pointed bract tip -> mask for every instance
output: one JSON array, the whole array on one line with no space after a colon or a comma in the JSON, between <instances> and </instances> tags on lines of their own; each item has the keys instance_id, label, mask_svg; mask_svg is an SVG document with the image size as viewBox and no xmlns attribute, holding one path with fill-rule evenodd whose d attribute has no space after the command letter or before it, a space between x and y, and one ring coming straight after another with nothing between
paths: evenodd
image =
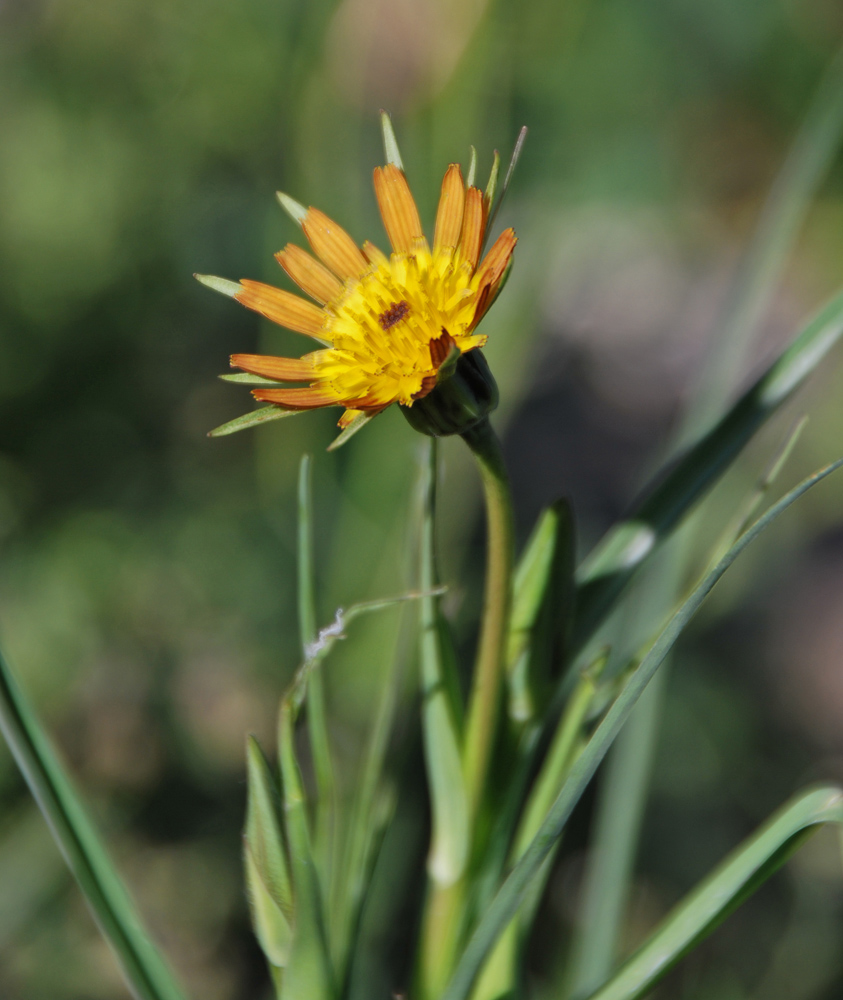
<instances>
[{"instance_id":1,"label":"pointed bract tip","mask_svg":"<svg viewBox=\"0 0 843 1000\"><path fill-rule=\"evenodd\" d=\"M359 413L342 431L331 443L327 448L328 453L334 451L343 445L374 417L368 413Z\"/></svg>"},{"instance_id":2,"label":"pointed bract tip","mask_svg":"<svg viewBox=\"0 0 843 1000\"><path fill-rule=\"evenodd\" d=\"M279 202L284 209L297 224L301 226L309 210L284 192L278 191L276 195Z\"/></svg>"},{"instance_id":3,"label":"pointed bract tip","mask_svg":"<svg viewBox=\"0 0 843 1000\"><path fill-rule=\"evenodd\" d=\"M498 150L494 150L493 164L491 170L484 197L487 207L494 201L498 180L500 165L500 156Z\"/></svg>"},{"instance_id":4,"label":"pointed bract tip","mask_svg":"<svg viewBox=\"0 0 843 1000\"><path fill-rule=\"evenodd\" d=\"M466 181L466 187L469 188L474 186L477 168L477 153L476 148L472 145L470 148L470 158L468 171Z\"/></svg>"},{"instance_id":5,"label":"pointed bract tip","mask_svg":"<svg viewBox=\"0 0 843 1000\"><path fill-rule=\"evenodd\" d=\"M211 289L229 297L235 298L237 294L243 291L241 284L217 276L200 274L193 274L195 279L205 286Z\"/></svg>"},{"instance_id":6,"label":"pointed bract tip","mask_svg":"<svg viewBox=\"0 0 843 1000\"><path fill-rule=\"evenodd\" d=\"M385 156L387 163L393 165L403 171L404 167L390 117L386 111L381 110L380 115L383 138Z\"/></svg>"}]
</instances>

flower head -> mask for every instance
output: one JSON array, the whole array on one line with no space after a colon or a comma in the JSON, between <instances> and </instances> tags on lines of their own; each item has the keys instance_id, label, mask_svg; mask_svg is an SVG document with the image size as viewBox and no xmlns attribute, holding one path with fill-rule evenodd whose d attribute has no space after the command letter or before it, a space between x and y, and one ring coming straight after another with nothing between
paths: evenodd
<instances>
[{"instance_id":1,"label":"flower head","mask_svg":"<svg viewBox=\"0 0 843 1000\"><path fill-rule=\"evenodd\" d=\"M329 406L345 408L338 425L347 433L395 402L407 408L430 393L442 379L451 375L460 356L484 345L487 337L474 331L506 279L516 241L513 229L504 230L481 261L497 169L485 194L470 181L466 186L459 164L450 164L443 179L432 244L427 241L400 159L388 117L383 117L388 163L374 170L374 186L380 212L393 252L388 256L367 240L361 247L340 227L316 208L305 208L281 193L281 203L300 225L315 257L291 243L275 256L282 267L312 302L270 285L244 279L239 284L203 275L198 279L282 326L318 340L324 347L297 358L234 354L230 364L247 374L228 377L258 385L252 394L270 407L218 429L217 433L227 433L252 423L294 412ZM307 383L291 387L282 383Z\"/></svg>"}]
</instances>

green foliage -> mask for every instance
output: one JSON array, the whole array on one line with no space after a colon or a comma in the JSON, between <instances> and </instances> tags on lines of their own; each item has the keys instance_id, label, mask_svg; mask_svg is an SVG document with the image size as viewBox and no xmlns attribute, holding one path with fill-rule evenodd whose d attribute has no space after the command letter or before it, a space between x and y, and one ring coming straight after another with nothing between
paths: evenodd
<instances>
[{"instance_id":1,"label":"green foliage","mask_svg":"<svg viewBox=\"0 0 843 1000\"><path fill-rule=\"evenodd\" d=\"M148 933L144 929L142 920L84 806L44 733L38 720L4 660L0 656L0 729L68 865L79 885L103 934L115 953L133 996L139 1000L183 1000L184 995Z\"/></svg>"},{"instance_id":2,"label":"green foliage","mask_svg":"<svg viewBox=\"0 0 843 1000\"><path fill-rule=\"evenodd\" d=\"M712 571L708 573L679 608L646 652L571 768L568 777L530 845L504 881L491 904L484 912L443 996L443 1000L462 1000L470 995L475 978L494 943L526 896L547 855L553 848L576 804L642 693L684 629L715 585L741 552L785 510L805 493L843 465L842 458L809 477L778 501L742 535Z\"/></svg>"},{"instance_id":3,"label":"green foliage","mask_svg":"<svg viewBox=\"0 0 843 1000\"><path fill-rule=\"evenodd\" d=\"M289 868L279 812L279 797L267 762L256 740L251 737L247 741L248 802L244 835L244 869L254 929L262 948L271 964L282 969L288 963L293 933L291 922L295 910Z\"/></svg>"},{"instance_id":4,"label":"green foliage","mask_svg":"<svg viewBox=\"0 0 843 1000\"><path fill-rule=\"evenodd\" d=\"M824 787L807 791L793 798L757 832L743 843L678 905L669 914L643 945L606 984L590 995L590 1000L633 1000L646 994L670 968L721 922L755 889L764 881L804 842L805 836L826 823L843 824L843 794L837 787Z\"/></svg>"},{"instance_id":5,"label":"green foliage","mask_svg":"<svg viewBox=\"0 0 843 1000\"><path fill-rule=\"evenodd\" d=\"M453 878L439 956L448 975L478 928L499 927L476 997L561 994L571 971L547 959L564 949L569 924L552 894L541 934L530 933L556 853L569 889L569 841L555 840L507 918L491 900L523 862L560 792L570 803L634 678L622 640L583 673L576 651L614 641L639 569L660 571L651 556L732 469L694 538L700 550L712 527L729 542L748 508L742 449L818 367L841 331L838 297L730 411L724 401L743 371L750 332L769 311L771 333L840 281L839 166L821 187L838 143L843 103L839 60L824 77L740 267L682 443L688 448L573 576L573 531L566 507L550 506L537 522L516 574L502 685L496 686L488 773L477 808L466 805L464 699L481 585L466 553L473 493L459 454L449 451L437 516L439 562L449 599L434 592L432 512L421 568L401 550L415 443L397 414L358 418L330 447L355 442L339 456L323 457L335 431L326 413L260 429L289 414L270 406L236 418L236 389L212 380L231 350L296 351L300 341L196 290L187 276L196 268L283 282L270 254L299 233L267 195L279 185L329 212L359 239L380 234L367 174L379 158L376 107L391 107L424 220L430 220L443 165L465 154L472 175L528 121L531 142L505 210L521 237L511 285L484 329L509 420L532 365L555 375L557 343L581 377L531 423L525 456L542 471L516 494L525 511L546 504L562 467L586 538L628 497L628 458L591 456L610 489L569 457L580 448L582 394L636 462L666 426L640 428L630 397L656 412L662 376L709 318L682 282L703 282L705 305L721 296L716 277L753 216L828 58L829 16L819 5L629 5L532 0L514 15L503 5L442 10L428 23L377 16L371 5L256 0L236 8L188 1L109 4L6 5L0 15L2 146L0 150L0 548L0 615L5 639L40 715L64 748L87 798L109 802L108 826L121 864L194 995L247 998L254 974L228 961L248 929L236 838L243 806L242 731L255 729L269 748L277 693L287 689L280 736L282 783L249 741L245 867L253 921L282 996L372 1000L419 983L418 935L435 894L419 881L428 836L422 795L432 796L434 872ZM112 994L116 988L46 846L28 831L14 769L1 761L0 992L29 1000ZM138 995L175 996L153 946L148 942L21 693L9 682L5 728ZM809 792L702 884L605 987L607 997L638 995L777 863L804 817L826 817ZM808 768L796 736L779 732L781 759L750 796L722 778L711 785L727 829L756 823ZM740 702L740 674L726 662L732 702L717 705L713 755L733 753L728 771L769 764L757 695ZM695 876L697 812L686 808L662 848L665 871L644 856L641 869L673 889ZM840 488L826 490L775 539L788 558L838 516ZM794 462L837 448L840 407L813 415ZM348 622L393 602L345 602L420 585L419 609L363 618L343 643ZM625 255L622 281L604 288L605 262L628 229L646 238ZM640 333L663 325L661 305L676 299L677 357ZM806 1000L820 977L808 947L794 971ZM502 199L497 153L484 200L493 220ZM732 952L758 956L764 945L737 926ZM676 671L693 672L703 646L689 636ZM830 904L817 921L837 941L840 921ZM320 632L316 607L346 609ZM295 556L299 556L299 621L293 610ZM778 899L770 926L788 917L788 899ZM224 375L225 383L264 384L258 376ZM302 451L317 455L312 467L295 468ZM414 650L416 610L421 610L421 650ZM304 205L282 197L295 221ZM623 367L625 334L636 364ZM142 993L158 976L165 992ZM595 359L612 356L610 378Z\"/></svg>"}]
</instances>

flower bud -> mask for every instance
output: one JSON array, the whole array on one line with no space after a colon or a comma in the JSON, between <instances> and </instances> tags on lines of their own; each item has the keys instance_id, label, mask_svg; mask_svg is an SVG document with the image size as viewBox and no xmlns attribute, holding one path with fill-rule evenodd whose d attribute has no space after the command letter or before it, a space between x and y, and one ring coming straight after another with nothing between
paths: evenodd
<instances>
[{"instance_id":1,"label":"flower bud","mask_svg":"<svg viewBox=\"0 0 843 1000\"><path fill-rule=\"evenodd\" d=\"M432 391L422 398L416 400L411 407L401 405L401 410L407 420L414 429L429 436L438 437L465 433L488 416L497 406L499 398L498 388L487 362L479 348L460 355L451 374L440 380Z\"/></svg>"}]
</instances>

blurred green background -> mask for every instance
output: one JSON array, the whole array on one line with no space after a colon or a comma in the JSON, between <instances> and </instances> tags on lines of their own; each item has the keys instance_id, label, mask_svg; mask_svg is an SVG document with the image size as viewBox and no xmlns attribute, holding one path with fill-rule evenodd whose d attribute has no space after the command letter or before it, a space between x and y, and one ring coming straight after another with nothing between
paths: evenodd
<instances>
[{"instance_id":1,"label":"blurred green background","mask_svg":"<svg viewBox=\"0 0 843 1000\"><path fill-rule=\"evenodd\" d=\"M299 235L274 201L278 187L330 213L357 237L385 244L371 188L371 168L382 160L377 109L390 109L422 217L431 220L444 167L477 146L483 180L496 147L506 156L522 123L531 133L499 225L515 225L520 238L513 278L484 325L503 400L497 420L515 482L519 539L545 504L564 492L574 499L584 552L629 502L667 443L692 389L759 209L843 33L843 9L832 0L525 0L517 5L489 0L242 0L1 0L0 5L0 640L82 787L155 931L195 998L245 1000L269 996L262 960L251 936L240 877L244 733L271 742L277 698L299 659L294 600L295 480L301 452L314 452L320 616L327 624L339 604L399 592L410 584L407 540L419 441L393 407L337 454L326 455L337 411L311 414L214 442L205 431L250 408L246 390L217 381L233 350L299 354L305 343L195 284L192 271L286 283L271 254ZM631 947L673 902L793 790L816 777L843 780L843 480L817 489L735 568L675 657L626 937ZM835 838L823 833L660 988L659 996L717 1000L831 998L843 994L843 880ZM5 749L0 752L0 995L11 1000L116 1000L128 994ZM839 158L819 191L736 389L843 279L843 162ZM396 654L408 673L403 745L413 745L412 656L401 641L399 611L360 623L327 666L333 739L350 783L375 694ZM703 510L700 543L715 536L797 412L813 415L784 481L843 453L843 367L838 353L802 397L763 434ZM449 613L468 644L483 552L477 483L459 442L446 442L441 537ZM400 833L411 847L391 859L402 915L375 914L369 943L389 954L395 978L368 993L406 984L405 951L419 889L407 860L423 861L424 818L420 766L411 751L395 768L414 787ZM553 877L531 963L539 996L558 997L557 977L574 922L589 816L585 803Z\"/></svg>"}]
</instances>

